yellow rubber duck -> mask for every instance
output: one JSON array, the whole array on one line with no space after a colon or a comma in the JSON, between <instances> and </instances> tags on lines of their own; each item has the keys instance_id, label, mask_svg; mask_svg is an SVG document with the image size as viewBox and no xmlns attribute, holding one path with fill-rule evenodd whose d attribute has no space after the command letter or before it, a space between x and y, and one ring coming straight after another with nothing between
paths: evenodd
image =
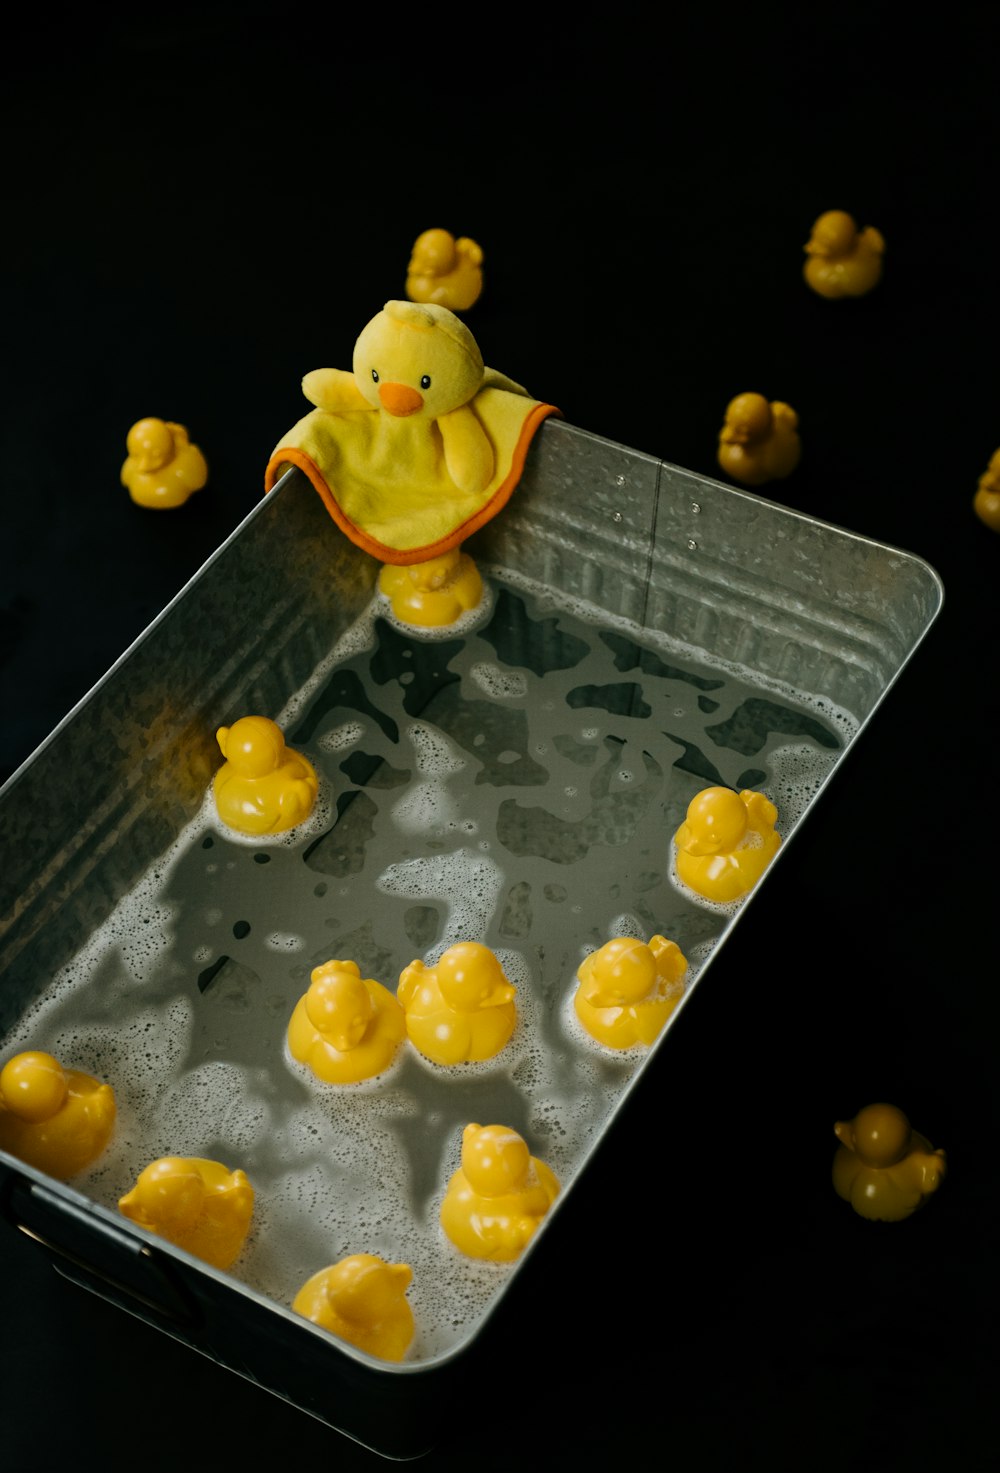
<instances>
[{"instance_id":1,"label":"yellow rubber duck","mask_svg":"<svg viewBox=\"0 0 1000 1473\"><path fill-rule=\"evenodd\" d=\"M379 590L388 598L393 612L399 621L421 627L438 627L451 625L464 614L479 606L484 590L482 578L472 558L457 548L424 562L407 565L382 565L378 582Z\"/></svg>"},{"instance_id":2,"label":"yellow rubber duck","mask_svg":"<svg viewBox=\"0 0 1000 1473\"><path fill-rule=\"evenodd\" d=\"M801 455L801 443L798 431L798 416L789 405L781 401L770 401L757 392L746 392L735 396L728 404L718 442L718 463L725 473L746 485L755 486L790 475L798 465Z\"/></svg>"},{"instance_id":3,"label":"yellow rubber duck","mask_svg":"<svg viewBox=\"0 0 1000 1473\"><path fill-rule=\"evenodd\" d=\"M682 980L689 965L676 943L660 935L654 935L648 945L634 938L614 938L585 959L577 971L579 984L574 997L575 1013L586 1031L598 1041L613 1049L626 1049L637 1044L649 1047L655 1040L683 994Z\"/></svg>"},{"instance_id":4,"label":"yellow rubber duck","mask_svg":"<svg viewBox=\"0 0 1000 1473\"><path fill-rule=\"evenodd\" d=\"M243 1170L231 1170L219 1162L203 1158L162 1157L145 1166L132 1190L119 1200L119 1209L129 1220L220 1269L228 1269L242 1251L251 1223L255 1193Z\"/></svg>"},{"instance_id":5,"label":"yellow rubber duck","mask_svg":"<svg viewBox=\"0 0 1000 1473\"><path fill-rule=\"evenodd\" d=\"M514 986L508 981L494 953L482 943L467 941L448 947L435 966L427 967L417 959L402 971L396 993L404 1009L406 1033L416 1049L433 1062L444 1065L486 1061L500 1052L509 1040L518 1021Z\"/></svg>"},{"instance_id":6,"label":"yellow rubber duck","mask_svg":"<svg viewBox=\"0 0 1000 1473\"><path fill-rule=\"evenodd\" d=\"M928 1140L912 1128L906 1115L895 1106L883 1102L864 1107L852 1120L836 1122L834 1132L840 1142L834 1157L832 1173L835 1191L863 1217L875 1221L899 1221L909 1216L937 1190L946 1174L946 1152L942 1149L934 1150Z\"/></svg>"},{"instance_id":7,"label":"yellow rubber duck","mask_svg":"<svg viewBox=\"0 0 1000 1473\"><path fill-rule=\"evenodd\" d=\"M287 1028L289 1051L297 1061L308 1066L317 1077L331 1084L355 1083L376 1076L389 1067L406 1035L403 1009L395 995L377 981L363 978L355 961L330 960L312 970L309 990L298 1000Z\"/></svg>"},{"instance_id":8,"label":"yellow rubber duck","mask_svg":"<svg viewBox=\"0 0 1000 1473\"><path fill-rule=\"evenodd\" d=\"M470 309L481 295L483 284L483 252L481 247L469 237L455 237L446 229L435 228L424 231L416 240L413 246L406 280L406 296L414 302L438 304L456 312Z\"/></svg>"},{"instance_id":9,"label":"yellow rubber duck","mask_svg":"<svg viewBox=\"0 0 1000 1473\"><path fill-rule=\"evenodd\" d=\"M415 1333L414 1315L405 1295L413 1276L409 1264L391 1263L376 1255L362 1253L349 1256L311 1276L296 1294L292 1304L293 1311L371 1355L387 1361L398 1362L403 1359Z\"/></svg>"},{"instance_id":10,"label":"yellow rubber duck","mask_svg":"<svg viewBox=\"0 0 1000 1473\"><path fill-rule=\"evenodd\" d=\"M127 456L121 470L121 480L135 503L143 507L168 509L182 506L193 493L203 488L208 478L207 462L199 447L191 443L186 427L178 423L148 416L132 425L126 438Z\"/></svg>"},{"instance_id":11,"label":"yellow rubber duck","mask_svg":"<svg viewBox=\"0 0 1000 1473\"><path fill-rule=\"evenodd\" d=\"M778 816L777 808L764 794L747 789L738 793L724 786L713 786L703 790L690 801L685 820L675 833L677 873L681 880L703 898L720 903L729 903L741 898L755 885L780 847L781 839L775 828Z\"/></svg>"},{"instance_id":12,"label":"yellow rubber duck","mask_svg":"<svg viewBox=\"0 0 1000 1473\"><path fill-rule=\"evenodd\" d=\"M560 1184L549 1166L531 1154L524 1138L507 1126L470 1123L463 1130L460 1167L451 1177L440 1210L440 1223L448 1239L467 1256L500 1262L516 1259L534 1236L560 1191Z\"/></svg>"},{"instance_id":13,"label":"yellow rubber duck","mask_svg":"<svg viewBox=\"0 0 1000 1473\"><path fill-rule=\"evenodd\" d=\"M107 1146L114 1129L117 1110L113 1088L80 1071L64 1067L50 1052L30 1049L11 1057L0 1072L0 1146L18 1159L60 1180L67 1180L94 1163Z\"/></svg>"},{"instance_id":14,"label":"yellow rubber duck","mask_svg":"<svg viewBox=\"0 0 1000 1473\"><path fill-rule=\"evenodd\" d=\"M987 469L980 478L973 502L975 513L992 530L1000 532L1000 447L991 456Z\"/></svg>"},{"instance_id":15,"label":"yellow rubber duck","mask_svg":"<svg viewBox=\"0 0 1000 1473\"><path fill-rule=\"evenodd\" d=\"M220 727L216 734L219 747L226 761L214 776L213 790L216 807L221 820L235 830L253 836L281 833L294 827L310 816L318 793L318 777L310 762L300 754L286 747L284 734L275 722L265 717L253 715L240 718L230 727Z\"/></svg>"},{"instance_id":16,"label":"yellow rubber duck","mask_svg":"<svg viewBox=\"0 0 1000 1473\"><path fill-rule=\"evenodd\" d=\"M820 215L813 225L810 237L804 248L807 258L803 268L805 281L818 294L829 299L863 296L881 280L885 245L884 237L875 227L869 226L859 230L854 218L847 212L832 209Z\"/></svg>"}]
</instances>

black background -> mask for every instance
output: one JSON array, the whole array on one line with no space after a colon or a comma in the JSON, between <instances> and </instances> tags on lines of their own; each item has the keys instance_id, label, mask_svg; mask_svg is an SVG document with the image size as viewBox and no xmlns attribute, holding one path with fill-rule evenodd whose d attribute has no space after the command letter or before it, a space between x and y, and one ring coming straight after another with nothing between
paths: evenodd
<instances>
[{"instance_id":1,"label":"black background","mask_svg":"<svg viewBox=\"0 0 1000 1473\"><path fill-rule=\"evenodd\" d=\"M767 8L612 6L311 8L261 3L28 17L8 39L4 108L5 401L0 648L0 779L11 775L261 498L269 450L304 411L299 379L317 365L349 367L355 336L387 298L403 296L410 245L430 225L474 236L486 252L485 292L466 316L486 359L583 428L712 477L724 405L749 388L790 402L799 414L804 456L793 477L760 489L769 499L926 558L945 582L945 608L740 925L576 1190L573 1208L525 1266L521 1290L492 1323L483 1386L510 1400L488 1425L452 1410L426 1471L530 1469L980 1469L996 1446L997 972L997 662L1000 537L973 514L975 485L1000 441L997 6L985 3L924 11L884 4ZM123 1458L141 1469L388 1466L366 1450L58 1277L39 1248L4 1225L0 1237L0 1385L5 1465L93 1469ZM894 1101L950 1160L939 1195L904 1224L868 1224L831 1191L832 1123L877 1098ZM128 426L146 414L181 420L207 455L210 482L185 508L159 513L135 507L118 481ZM880 228L888 242L884 281L865 299L828 303L802 283L803 246L816 215L836 207Z\"/></svg>"}]
</instances>

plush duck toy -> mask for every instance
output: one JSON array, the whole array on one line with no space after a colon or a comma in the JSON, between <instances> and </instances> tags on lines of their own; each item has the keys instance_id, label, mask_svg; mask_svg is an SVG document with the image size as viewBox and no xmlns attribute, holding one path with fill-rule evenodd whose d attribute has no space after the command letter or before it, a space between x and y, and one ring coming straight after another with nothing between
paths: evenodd
<instances>
[{"instance_id":1,"label":"plush duck toy","mask_svg":"<svg viewBox=\"0 0 1000 1473\"><path fill-rule=\"evenodd\" d=\"M729 903L741 898L756 884L780 846L781 839L775 828L778 815L776 806L763 794L746 789L738 793L723 786L705 788L690 801L685 820L675 833L677 873L680 879L703 898L719 903Z\"/></svg>"},{"instance_id":2,"label":"plush duck toy","mask_svg":"<svg viewBox=\"0 0 1000 1473\"><path fill-rule=\"evenodd\" d=\"M727 406L718 444L718 463L727 474L746 485L755 486L790 475L799 463L801 451L797 414L790 406L780 401L769 401L760 393L748 392L734 397Z\"/></svg>"},{"instance_id":3,"label":"plush duck toy","mask_svg":"<svg viewBox=\"0 0 1000 1473\"><path fill-rule=\"evenodd\" d=\"M242 1251L252 1221L254 1191L243 1170L232 1171L219 1162L202 1158L162 1157L145 1166L132 1190L119 1200L120 1211L133 1222L220 1269L228 1269Z\"/></svg>"},{"instance_id":4,"label":"plush duck toy","mask_svg":"<svg viewBox=\"0 0 1000 1473\"><path fill-rule=\"evenodd\" d=\"M105 1149L113 1133L116 1117L116 1102L113 1088L78 1070L63 1067L51 1053L31 1049L11 1057L0 1072L0 1146L20 1160L60 1180L68 1180L95 1162Z\"/></svg>"},{"instance_id":5,"label":"plush duck toy","mask_svg":"<svg viewBox=\"0 0 1000 1473\"><path fill-rule=\"evenodd\" d=\"M455 944L445 951L435 967L427 967L418 959L402 970L396 994L404 1009L406 1033L419 1052L437 1064L446 1065L484 1061L495 1056L509 1041L517 1021L515 988L507 979L494 953L485 945L472 941Z\"/></svg>"},{"instance_id":6,"label":"plush duck toy","mask_svg":"<svg viewBox=\"0 0 1000 1473\"><path fill-rule=\"evenodd\" d=\"M859 230L853 217L845 211L831 210L820 215L813 225L810 237L804 248L807 258L803 268L805 280L812 290L826 298L858 297L868 293L879 281L882 275L885 244L883 236L875 227L869 226Z\"/></svg>"},{"instance_id":7,"label":"plush duck toy","mask_svg":"<svg viewBox=\"0 0 1000 1473\"><path fill-rule=\"evenodd\" d=\"M287 1035L291 1057L308 1066L318 1078L332 1084L353 1084L381 1073L391 1064L406 1034L404 1011L396 997L378 981L362 978L356 962L331 960L312 970L309 990L298 1000L289 1023Z\"/></svg>"},{"instance_id":8,"label":"plush duck toy","mask_svg":"<svg viewBox=\"0 0 1000 1473\"><path fill-rule=\"evenodd\" d=\"M973 502L975 512L984 523L994 531L1000 531L1000 448L991 457L987 469L980 478Z\"/></svg>"},{"instance_id":9,"label":"plush duck toy","mask_svg":"<svg viewBox=\"0 0 1000 1473\"><path fill-rule=\"evenodd\" d=\"M620 1050L636 1045L649 1046L655 1041L684 991L681 983L689 965L676 943L660 935L654 935L648 945L634 938L615 938L586 958L578 970L579 985L574 996L575 1014L589 1034L608 1047Z\"/></svg>"},{"instance_id":10,"label":"plush duck toy","mask_svg":"<svg viewBox=\"0 0 1000 1473\"><path fill-rule=\"evenodd\" d=\"M468 237L455 237L447 230L437 228L424 231L413 245L406 281L406 296L413 302L438 304L456 312L467 310L478 300L483 288L483 251L475 241Z\"/></svg>"},{"instance_id":11,"label":"plush duck toy","mask_svg":"<svg viewBox=\"0 0 1000 1473\"><path fill-rule=\"evenodd\" d=\"M933 1150L928 1140L912 1128L906 1114L891 1104L877 1103L865 1107L852 1120L836 1122L834 1131L840 1143L833 1160L833 1185L838 1195L850 1203L858 1214L871 1221L899 1221L909 1216L937 1190L946 1173L946 1154L943 1149Z\"/></svg>"},{"instance_id":12,"label":"plush duck toy","mask_svg":"<svg viewBox=\"0 0 1000 1473\"><path fill-rule=\"evenodd\" d=\"M220 727L216 734L219 747L226 760L213 779L213 794L220 819L231 828L248 835L257 836L285 832L308 818L314 808L319 786L317 774L308 760L285 745L284 734L275 722L261 715L239 718L231 727Z\"/></svg>"},{"instance_id":13,"label":"plush duck toy","mask_svg":"<svg viewBox=\"0 0 1000 1473\"><path fill-rule=\"evenodd\" d=\"M413 1339L416 1326L412 1310L405 1296L413 1276L409 1264L390 1263L375 1254L353 1254L311 1276L294 1297L292 1307L295 1312L373 1356L396 1363L402 1360Z\"/></svg>"},{"instance_id":14,"label":"plush duck toy","mask_svg":"<svg viewBox=\"0 0 1000 1473\"><path fill-rule=\"evenodd\" d=\"M557 410L530 397L518 383L485 366L478 345L465 323L444 306L391 300L370 320L355 342L352 371L321 367L304 375L303 394L315 407L276 446L265 472L265 490L270 490L288 465L298 466L310 479L336 523L352 541L384 563L403 565L426 562L458 546L506 505L520 478L529 445L542 421Z\"/></svg>"},{"instance_id":15,"label":"plush duck toy","mask_svg":"<svg viewBox=\"0 0 1000 1473\"><path fill-rule=\"evenodd\" d=\"M440 1223L448 1239L469 1257L500 1262L515 1260L532 1239L560 1191L560 1184L548 1165L530 1154L526 1141L515 1131L507 1126L470 1123L463 1130L460 1167L450 1178L440 1211Z\"/></svg>"},{"instance_id":16,"label":"plush duck toy","mask_svg":"<svg viewBox=\"0 0 1000 1473\"><path fill-rule=\"evenodd\" d=\"M201 450L190 442L187 429L182 424L151 417L136 422L129 431L126 439L127 457L121 469L121 481L136 504L146 507L169 509L183 505L193 493L204 487L208 476L207 463Z\"/></svg>"}]
</instances>

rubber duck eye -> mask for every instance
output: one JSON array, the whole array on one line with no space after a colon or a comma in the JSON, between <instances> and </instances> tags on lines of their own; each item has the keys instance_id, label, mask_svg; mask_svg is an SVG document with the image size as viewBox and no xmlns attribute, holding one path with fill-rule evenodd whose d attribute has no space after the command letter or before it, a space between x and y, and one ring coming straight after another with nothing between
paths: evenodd
<instances>
[{"instance_id":1,"label":"rubber duck eye","mask_svg":"<svg viewBox=\"0 0 1000 1473\"><path fill-rule=\"evenodd\" d=\"M371 376L374 383L377 384L379 383L379 375L377 370L373 368L371 371Z\"/></svg>"},{"instance_id":2,"label":"rubber duck eye","mask_svg":"<svg viewBox=\"0 0 1000 1473\"><path fill-rule=\"evenodd\" d=\"M420 387L424 390L428 389L431 385L431 379L429 375L425 374L420 378Z\"/></svg>"}]
</instances>

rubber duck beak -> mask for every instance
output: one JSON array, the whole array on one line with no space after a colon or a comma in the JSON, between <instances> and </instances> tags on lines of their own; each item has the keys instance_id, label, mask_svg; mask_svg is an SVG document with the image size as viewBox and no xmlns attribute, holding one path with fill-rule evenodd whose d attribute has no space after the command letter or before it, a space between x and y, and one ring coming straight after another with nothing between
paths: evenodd
<instances>
[{"instance_id":1,"label":"rubber duck beak","mask_svg":"<svg viewBox=\"0 0 1000 1473\"><path fill-rule=\"evenodd\" d=\"M424 401L422 395L416 390L404 384L390 382L380 384L378 392L383 407L391 414L397 417L406 417L423 407Z\"/></svg>"}]
</instances>

